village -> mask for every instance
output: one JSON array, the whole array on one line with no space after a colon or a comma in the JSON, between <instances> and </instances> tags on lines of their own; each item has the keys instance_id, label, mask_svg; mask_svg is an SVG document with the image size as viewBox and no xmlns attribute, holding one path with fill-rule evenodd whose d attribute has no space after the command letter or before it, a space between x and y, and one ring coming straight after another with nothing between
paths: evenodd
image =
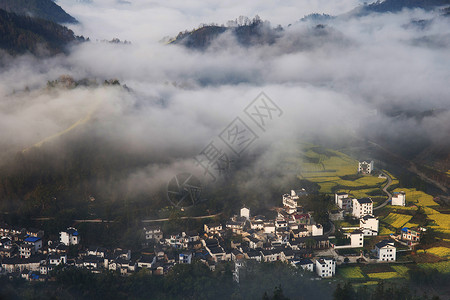
<instances>
[{"instance_id":1,"label":"village","mask_svg":"<svg viewBox=\"0 0 450 300\"><path fill-rule=\"evenodd\" d=\"M212 270L222 262L234 262L234 281L239 282L241 270L245 267L247 259L262 262L282 262L315 273L318 278L329 278L334 276L339 265L355 263L375 264L396 262L397 256L397 247L412 248L419 244L421 236L426 228L402 228L400 234L390 234L389 239L384 239L375 243L373 248L366 249L364 243L379 235L379 220L374 214L373 200L368 197L358 199L345 192L339 192L334 195L334 210L329 212L330 218L329 230L324 231L324 225L316 222L311 211L306 211L301 204L303 199L309 192L302 188L282 195L274 219L269 219L262 215L252 215L250 208L243 206L238 213L224 223L204 223L202 232L183 232L168 235L164 234L160 226L146 226L142 228L143 242L143 250L136 254L128 249L108 249L97 246L81 244L82 237L76 228L70 227L59 232L59 240L44 240L44 231L37 229L19 228L0 223L0 254L1 258L0 273L23 278L27 280L38 280L43 281L51 278L53 269L67 267L84 268L98 274L106 270L115 271L125 276L144 269L154 275L164 275L176 264L189 264L195 261L203 262ZM406 206L406 192L397 192L392 196L391 205L398 206ZM369 175L373 169L373 162L363 162L358 164L358 171ZM358 225L338 228L332 223L349 217ZM359 249L356 253L346 254L346 249Z\"/></svg>"}]
</instances>

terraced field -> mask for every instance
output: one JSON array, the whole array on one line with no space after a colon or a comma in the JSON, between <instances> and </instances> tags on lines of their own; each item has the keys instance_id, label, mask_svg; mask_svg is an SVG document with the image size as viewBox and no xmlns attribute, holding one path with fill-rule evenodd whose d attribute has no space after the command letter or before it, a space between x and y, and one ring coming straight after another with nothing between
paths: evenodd
<instances>
[{"instance_id":1,"label":"terraced field","mask_svg":"<svg viewBox=\"0 0 450 300\"><path fill-rule=\"evenodd\" d=\"M357 198L368 197L368 193L376 191L387 180L373 176L363 176L352 179L348 179L348 175L355 175L357 171L358 162L350 157L340 152L332 150L326 149L311 145L307 145L303 157L303 162L301 171L299 175L299 179L305 179L317 183L320 187L320 192L327 193L334 193L338 187L341 191L352 192Z\"/></svg>"},{"instance_id":2,"label":"terraced field","mask_svg":"<svg viewBox=\"0 0 450 300\"><path fill-rule=\"evenodd\" d=\"M434 225L433 223L430 227L434 229L439 232L445 233L446 234L450 234L450 216L447 214L443 214L434 209L427 207L423 208L429 219L433 220Z\"/></svg>"},{"instance_id":3,"label":"terraced field","mask_svg":"<svg viewBox=\"0 0 450 300\"><path fill-rule=\"evenodd\" d=\"M408 267L401 265L393 265L392 267L400 276L405 278L408 279L409 277L408 273L409 269Z\"/></svg>"},{"instance_id":4,"label":"terraced field","mask_svg":"<svg viewBox=\"0 0 450 300\"><path fill-rule=\"evenodd\" d=\"M450 261L443 261L445 262L431 263L424 263L418 264L419 267L425 269L435 269L443 273L450 273Z\"/></svg>"},{"instance_id":5,"label":"terraced field","mask_svg":"<svg viewBox=\"0 0 450 300\"><path fill-rule=\"evenodd\" d=\"M396 213L402 210L408 210L415 211L419 206L423 207L425 212L430 220L434 223L428 226L439 232L447 234L450 234L450 215L441 213L435 209L433 209L440 205L434 201L432 196L427 194L422 191L418 191L414 188L410 189L406 188L397 188L393 191L397 192L404 191L406 194L406 201L408 206L399 208L394 206L388 206ZM393 215L390 219L389 216L382 221L384 221L397 228L399 224L405 219L401 218L394 226L391 222L395 222L394 221ZM407 223L402 226L406 227L415 227L419 224Z\"/></svg>"},{"instance_id":6,"label":"terraced field","mask_svg":"<svg viewBox=\"0 0 450 300\"><path fill-rule=\"evenodd\" d=\"M347 279L364 279L365 277L360 268L361 267L357 267L352 266L348 267L342 267L337 269L337 274Z\"/></svg>"},{"instance_id":7,"label":"terraced field","mask_svg":"<svg viewBox=\"0 0 450 300\"><path fill-rule=\"evenodd\" d=\"M401 277L399 273L395 272L382 272L378 273L371 273L367 274L370 279L374 279L383 280L395 278Z\"/></svg>"},{"instance_id":8,"label":"terraced field","mask_svg":"<svg viewBox=\"0 0 450 300\"><path fill-rule=\"evenodd\" d=\"M427 248L426 252L441 257L445 258L449 258L450 256L450 249L446 247L433 247L428 249Z\"/></svg>"},{"instance_id":9,"label":"terraced field","mask_svg":"<svg viewBox=\"0 0 450 300\"><path fill-rule=\"evenodd\" d=\"M395 233L394 231L380 224L380 230L379 234L382 235L389 235Z\"/></svg>"},{"instance_id":10,"label":"terraced field","mask_svg":"<svg viewBox=\"0 0 450 300\"><path fill-rule=\"evenodd\" d=\"M400 214L396 213L389 213L389 215L383 219L381 220L384 222L390 225L395 228L400 228L404 226L412 217L411 215Z\"/></svg>"},{"instance_id":11,"label":"terraced field","mask_svg":"<svg viewBox=\"0 0 450 300\"><path fill-rule=\"evenodd\" d=\"M415 190L417 189L400 188L397 188L393 191L396 192L404 191L406 194L406 199L407 203L409 203L421 206L438 206L439 204L434 201L432 196L425 193L426 192L420 191Z\"/></svg>"}]
</instances>

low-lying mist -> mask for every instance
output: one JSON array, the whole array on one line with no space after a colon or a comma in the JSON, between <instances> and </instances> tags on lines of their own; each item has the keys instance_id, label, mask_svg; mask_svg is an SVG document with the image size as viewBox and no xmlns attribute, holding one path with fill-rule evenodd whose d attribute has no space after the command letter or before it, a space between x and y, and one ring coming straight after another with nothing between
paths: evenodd
<instances>
[{"instance_id":1,"label":"low-lying mist","mask_svg":"<svg viewBox=\"0 0 450 300\"><path fill-rule=\"evenodd\" d=\"M166 3L143 4L106 1L87 3L64 0L58 3L80 21L80 25L69 26L78 34L91 37L91 41L71 47L70 54L43 59L27 55L14 58L3 56L0 63L0 164L6 173L15 173L10 168L20 165L23 172L28 169L16 161L26 161L36 154L40 169L50 159L49 172L82 166L85 178L63 178L66 185L72 181L87 196L93 180L102 174L95 183L97 189L119 189L123 198L159 190L175 174L187 171L202 175L202 170L192 160L237 117L242 116L244 108L263 91L282 109L283 114L271 122L266 131L257 131L258 138L243 154L250 162L241 183L247 188L259 189L266 185L256 175L275 169L278 176L272 181L284 181L280 165L286 153L290 153L313 138L341 145L354 138L384 137L386 141L420 140L448 149L450 137L450 53L449 48L450 20L436 11L408 10L395 14L379 14L356 18L338 17L319 27L313 22L298 22L303 15L313 12L341 14L355 6L358 1L321 2L292 10L288 4L278 8L245 6L241 12L231 9L232 5L223 4L224 15L219 14L212 3L194 5L192 18L180 14L181 9ZM245 13L258 13L284 29L274 44L242 47L231 34L222 34L203 52L160 42L166 35L174 36L201 23L223 23ZM62 75L97 83L72 86L47 84ZM131 45L97 41L115 37L131 41ZM15 194L18 199L27 196L17 192L7 192L4 184L2 196ZM413 25L416 20L429 20L426 27ZM105 80L117 79L121 84L103 84ZM114 162L109 169L104 167L113 156ZM441 43L419 43L425 39ZM416 117L427 110L431 113ZM70 161L82 158L80 162Z\"/></svg>"}]
</instances>

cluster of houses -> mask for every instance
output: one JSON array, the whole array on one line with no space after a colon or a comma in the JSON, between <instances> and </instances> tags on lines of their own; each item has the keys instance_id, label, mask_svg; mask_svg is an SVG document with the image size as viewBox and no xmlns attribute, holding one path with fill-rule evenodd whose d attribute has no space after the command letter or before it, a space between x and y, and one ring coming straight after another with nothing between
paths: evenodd
<instances>
[{"instance_id":1,"label":"cluster of houses","mask_svg":"<svg viewBox=\"0 0 450 300\"><path fill-rule=\"evenodd\" d=\"M68 263L66 252L67 253L69 246L78 244L80 240L77 229L69 228L67 230L60 232L60 241L48 241L47 244L43 244L44 231L37 229L29 229L16 227L5 224L0 224L0 273L16 274L28 279L39 279L43 275L47 275L55 266Z\"/></svg>"},{"instance_id":2,"label":"cluster of houses","mask_svg":"<svg viewBox=\"0 0 450 300\"><path fill-rule=\"evenodd\" d=\"M335 194L335 203L339 210L341 219L343 219L344 215L350 215L359 220L359 227L343 227L345 234L350 240L350 245L334 246L335 249L342 248L358 248L364 246L364 237L369 236L374 236L378 235L379 227L379 220L373 214L373 201L369 198L364 198L358 199L354 198L350 198L348 193L342 192Z\"/></svg>"},{"instance_id":3,"label":"cluster of houses","mask_svg":"<svg viewBox=\"0 0 450 300\"><path fill-rule=\"evenodd\" d=\"M29 280L44 280L51 276L51 272L59 265L70 266L87 269L95 273L110 270L116 271L123 275L128 275L143 269L155 275L164 275L176 264L189 264L195 261L203 262L213 270L218 263L232 260L235 264L234 278L238 282L240 273L248 260L263 262L282 261L315 273L322 278L332 277L335 273L337 259L316 254L322 250L348 248L360 248L364 246L364 237L374 236L378 235L379 221L373 214L373 201L369 198L355 199L344 193L335 193L335 203L342 213L350 215L359 220L359 227L342 228L351 244L335 246L321 224L316 223L311 212L304 210L300 203L302 197L308 193L303 189L282 195L282 207L276 208L276 216L271 219L261 215L252 216L248 207L242 207L238 214L223 223L212 223L204 224L203 232L183 232L175 234L165 235L160 226L148 226L143 228L144 248L138 253L132 254L130 250L118 248L114 249L107 249L100 247L89 247L85 248L80 245L80 235L77 229L72 227L60 232L58 241L43 242L44 233L42 230L17 228L0 223L0 274L10 274L20 276ZM380 262L396 261L396 248L393 240L383 240L375 245L373 252ZM418 243L421 232L405 227L397 240L409 243ZM75 247L76 255L68 252Z\"/></svg>"},{"instance_id":4,"label":"cluster of houses","mask_svg":"<svg viewBox=\"0 0 450 300\"><path fill-rule=\"evenodd\" d=\"M315 222L310 212L305 212L299 202L300 197L307 194L305 190L293 191L282 196L282 202L283 206L277 209L277 215L273 220L261 215L251 216L249 207L241 207L238 215L232 217L224 223L214 223L204 224L204 233L200 236L196 233L184 233L164 237L160 227L156 226L144 228L144 235L148 241L152 240L158 246L178 249L181 257L188 263L194 259L202 261L211 268L222 261L234 261L237 269L235 275L239 273L239 267L243 267L245 260L254 260L260 262L270 262L279 261L300 266L306 265L305 262L311 262L307 269L312 271L314 267L312 260L316 261L313 257L314 250L326 249L330 247L328 236L324 235L323 226ZM320 277L328 277L334 275L334 271L320 272ZM316 262L316 270L321 270L332 263L318 266Z\"/></svg>"}]
</instances>

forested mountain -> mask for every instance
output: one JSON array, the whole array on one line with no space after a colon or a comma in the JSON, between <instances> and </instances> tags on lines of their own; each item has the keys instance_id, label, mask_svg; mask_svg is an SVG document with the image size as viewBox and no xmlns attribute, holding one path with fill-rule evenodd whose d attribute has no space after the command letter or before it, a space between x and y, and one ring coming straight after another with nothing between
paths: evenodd
<instances>
[{"instance_id":1,"label":"forested mountain","mask_svg":"<svg viewBox=\"0 0 450 300\"><path fill-rule=\"evenodd\" d=\"M19 15L23 15L33 17L45 19L53 22L60 23L77 23L78 21L73 17L68 14L58 5L54 1L50 0L0 0L0 9L3 9L9 12L15 13Z\"/></svg>"},{"instance_id":2,"label":"forested mountain","mask_svg":"<svg viewBox=\"0 0 450 300\"><path fill-rule=\"evenodd\" d=\"M0 9L0 48L5 50L11 54L21 54L26 52L30 52L36 55L49 55L64 52L68 44L77 40L84 40L84 38L75 36L72 30L50 21L12 14Z\"/></svg>"},{"instance_id":3,"label":"forested mountain","mask_svg":"<svg viewBox=\"0 0 450 300\"><path fill-rule=\"evenodd\" d=\"M354 9L356 10L352 11L358 15L364 15L375 12L376 13L394 12L398 12L404 9L411 9L415 8L430 9L440 6L450 5L450 0L386 0L384 1L379 1Z\"/></svg>"},{"instance_id":4,"label":"forested mountain","mask_svg":"<svg viewBox=\"0 0 450 300\"><path fill-rule=\"evenodd\" d=\"M175 44L181 44L189 48L200 49L206 49L211 43L214 40L224 33L230 33L240 45L245 46L268 44L273 44L280 35L282 27L272 28L268 22L264 22L259 19L259 17L255 17L252 21L247 18L242 18L239 20L229 22L228 26L206 25L190 32L186 31L179 34L172 43Z\"/></svg>"}]
</instances>

